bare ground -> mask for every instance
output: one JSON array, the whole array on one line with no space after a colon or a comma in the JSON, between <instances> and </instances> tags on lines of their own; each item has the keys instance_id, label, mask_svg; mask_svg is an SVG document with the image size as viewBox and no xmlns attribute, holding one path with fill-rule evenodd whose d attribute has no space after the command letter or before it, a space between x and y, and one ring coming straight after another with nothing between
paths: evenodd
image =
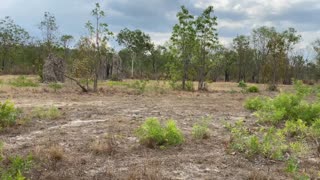
<instances>
[{"instance_id":1,"label":"bare ground","mask_svg":"<svg viewBox=\"0 0 320 180\"><path fill-rule=\"evenodd\" d=\"M27 89L7 88L1 91L0 98L1 102L10 97L17 106L28 112L34 107L41 106L48 107L53 105L60 108L64 115L57 120L32 120L25 124L8 129L0 133L0 140L5 143L5 153L25 155L32 153L35 160L34 169L27 175L31 179L175 179L289 179L283 171L283 164L279 162L269 162L265 160L248 160L241 155L226 150L230 137L228 131L223 127L224 122L234 122L240 119L248 121L255 121L251 113L243 108L244 99L252 95L230 92L230 87L237 89L235 84L216 83L212 86L218 87L214 93L184 93L172 92L162 95L131 95L127 93L115 92L106 90L99 94L82 94L71 89L54 93L42 87L34 89ZM185 143L177 147L170 147L163 150L157 149L150 149L140 145L135 135L135 129L148 117L157 117L162 121L169 119L174 119L185 135ZM210 125L211 135L209 139L203 140L193 140L191 134L192 125L203 116L212 116L212 121ZM93 150L99 148L99 143L106 139L110 139L111 145L106 153L97 153Z\"/></svg>"}]
</instances>

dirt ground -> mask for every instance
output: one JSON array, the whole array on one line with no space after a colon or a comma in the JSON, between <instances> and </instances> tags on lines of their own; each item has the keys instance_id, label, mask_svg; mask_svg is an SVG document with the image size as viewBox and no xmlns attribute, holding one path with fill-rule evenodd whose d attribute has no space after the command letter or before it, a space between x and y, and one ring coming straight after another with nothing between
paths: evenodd
<instances>
[{"instance_id":1,"label":"dirt ground","mask_svg":"<svg viewBox=\"0 0 320 180\"><path fill-rule=\"evenodd\" d=\"M227 151L230 135L223 125L226 121L232 123L240 119L253 122L255 119L251 113L243 108L243 104L246 98L251 97L258 94L242 94L236 83L211 83L210 88L211 92L176 92L172 91L162 94L150 94L136 95L104 86L98 94L84 94L76 90L76 87L67 87L55 93L44 86L29 88L0 87L0 101L4 101L9 98L20 108L25 112L30 112L32 108L56 106L64 113L58 120L49 120L33 119L26 123L7 129L0 133L0 139L5 145L5 153L15 155L23 155L32 154L35 162L33 170L26 176L31 179L73 179L173 179L285 179L289 178L283 171L281 162L270 162L266 160L248 160L242 155ZM177 147L171 147L164 149L151 149L139 144L138 140L135 136L135 131L147 117L157 117L162 121L169 119L174 119L185 135L185 143ZM191 135L192 125L203 116L209 116L213 118L210 124L210 138L203 140L194 140ZM94 150L109 144L112 150L105 153L98 153ZM275 95L262 90L261 95Z\"/></svg>"}]
</instances>

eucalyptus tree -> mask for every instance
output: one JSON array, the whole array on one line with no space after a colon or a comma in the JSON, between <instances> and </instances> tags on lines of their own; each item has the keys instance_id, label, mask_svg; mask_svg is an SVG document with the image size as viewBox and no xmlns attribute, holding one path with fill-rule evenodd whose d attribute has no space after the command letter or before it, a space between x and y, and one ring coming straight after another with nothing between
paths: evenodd
<instances>
[{"instance_id":1,"label":"eucalyptus tree","mask_svg":"<svg viewBox=\"0 0 320 180\"><path fill-rule=\"evenodd\" d=\"M66 61L67 59L69 46L70 44L73 40L74 39L72 35L64 35L62 36L61 36L60 40L62 44L64 51L64 57Z\"/></svg>"},{"instance_id":2,"label":"eucalyptus tree","mask_svg":"<svg viewBox=\"0 0 320 180\"><path fill-rule=\"evenodd\" d=\"M198 86L198 90L206 90L205 81L206 75L207 75L209 71L208 67L208 54L213 52L217 48L219 43L218 40L218 35L216 27L217 27L217 17L212 15L214 11L213 6L209 6L208 8L204 10L202 14L196 19L195 24L196 35L196 39L199 44L197 52L199 53L198 56L198 79L199 83Z\"/></svg>"},{"instance_id":3,"label":"eucalyptus tree","mask_svg":"<svg viewBox=\"0 0 320 180\"><path fill-rule=\"evenodd\" d=\"M249 37L242 35L240 35L233 39L233 47L237 54L238 73L238 81L244 80L245 82L246 80L246 75L249 64L250 58L250 42Z\"/></svg>"},{"instance_id":4,"label":"eucalyptus tree","mask_svg":"<svg viewBox=\"0 0 320 180\"><path fill-rule=\"evenodd\" d=\"M171 38L172 43L175 49L176 47L177 51L177 56L182 63L183 63L182 80L182 89L185 90L186 88L186 82L188 79L188 75L189 65L194 53L194 47L196 40L196 30L194 26L195 23L194 16L190 14L186 7L182 6L180 12L178 12L177 17L179 21L173 28L173 32Z\"/></svg>"},{"instance_id":5,"label":"eucalyptus tree","mask_svg":"<svg viewBox=\"0 0 320 180\"><path fill-rule=\"evenodd\" d=\"M92 15L94 19L94 23L93 23L89 21L86 23L86 27L89 31L90 35L89 39L94 39L91 43L92 48L95 50L94 59L94 72L95 74L93 80L94 78L94 83L93 92L97 92L98 87L99 71L102 64L101 49L101 45L102 45L106 46L108 41L113 34L109 29L107 23L105 23L101 22L102 18L105 17L105 13L101 8L99 3L95 3L95 8L91 11L91 15Z\"/></svg>"},{"instance_id":6,"label":"eucalyptus tree","mask_svg":"<svg viewBox=\"0 0 320 180\"><path fill-rule=\"evenodd\" d=\"M124 45L127 49L131 51L132 55L131 60L131 78L135 77L134 76L134 66L135 62L137 59L137 57L140 57L151 51L153 47L150 36L146 34L140 30L130 30L126 28L122 30L121 30L117 36L117 41L119 45ZM140 72L142 72L142 69L141 60L137 63L139 64Z\"/></svg>"},{"instance_id":7,"label":"eucalyptus tree","mask_svg":"<svg viewBox=\"0 0 320 180\"><path fill-rule=\"evenodd\" d=\"M0 20L0 43L1 63L1 70L4 71L9 62L9 59L11 59L11 64L13 63L12 59L13 51L19 47L26 45L30 37L28 33L28 32L18 25L8 16L3 19Z\"/></svg>"},{"instance_id":8,"label":"eucalyptus tree","mask_svg":"<svg viewBox=\"0 0 320 180\"><path fill-rule=\"evenodd\" d=\"M44 15L44 19L40 22L39 29L42 31L44 44L46 45L47 50L47 54L52 53L53 46L57 43L57 37L58 25L57 25L55 16L49 12L45 12Z\"/></svg>"}]
</instances>

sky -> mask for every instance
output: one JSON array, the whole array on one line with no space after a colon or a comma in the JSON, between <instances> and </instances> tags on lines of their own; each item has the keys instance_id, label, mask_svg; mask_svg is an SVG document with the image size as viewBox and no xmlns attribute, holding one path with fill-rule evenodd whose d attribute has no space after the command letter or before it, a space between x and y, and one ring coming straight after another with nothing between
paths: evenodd
<instances>
[{"instance_id":1,"label":"sky","mask_svg":"<svg viewBox=\"0 0 320 180\"><path fill-rule=\"evenodd\" d=\"M55 15L59 28L59 34L70 34L77 38L87 33L84 25L88 20L92 20L90 13L95 6L95 2L99 2L106 14L104 22L108 23L111 30L115 33L126 27L130 29L140 29L151 36L152 40L157 44L162 44L169 39L174 25L177 21L176 15L182 5L186 6L192 14L199 15L208 5L213 5L218 19L218 27L219 39L224 45L229 46L233 38L239 35L250 35L253 29L264 25L276 27L280 31L292 26L302 35L303 41L297 45L297 49L303 49L310 51L311 47L310 45L316 38L320 38L320 0L95 0L97 1L89 0L0 0L0 19L9 16L13 18L15 22L27 30L33 36L40 37L41 33L37 27L43 17L43 13L47 11ZM113 42L111 46L118 46Z\"/></svg>"}]
</instances>

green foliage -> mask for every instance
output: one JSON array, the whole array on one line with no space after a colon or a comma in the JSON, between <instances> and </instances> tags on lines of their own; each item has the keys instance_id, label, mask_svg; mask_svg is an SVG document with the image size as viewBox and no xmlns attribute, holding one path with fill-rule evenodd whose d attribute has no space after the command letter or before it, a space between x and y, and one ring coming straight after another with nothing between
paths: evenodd
<instances>
[{"instance_id":1,"label":"green foliage","mask_svg":"<svg viewBox=\"0 0 320 180\"><path fill-rule=\"evenodd\" d=\"M312 88L309 87L303 84L304 83L300 80L294 80L294 89L296 90L297 94L298 95L302 97L306 96L312 93Z\"/></svg>"},{"instance_id":2,"label":"green foliage","mask_svg":"<svg viewBox=\"0 0 320 180\"><path fill-rule=\"evenodd\" d=\"M306 135L308 131L308 127L307 127L305 122L300 119L296 121L286 121L285 125L285 129L284 127L283 132L287 135L291 137L298 136L304 136Z\"/></svg>"},{"instance_id":3,"label":"green foliage","mask_svg":"<svg viewBox=\"0 0 320 180\"><path fill-rule=\"evenodd\" d=\"M109 81L108 80L107 85L111 87L116 86L124 86L128 87L129 85L129 83L121 81Z\"/></svg>"},{"instance_id":4,"label":"green foliage","mask_svg":"<svg viewBox=\"0 0 320 180\"><path fill-rule=\"evenodd\" d=\"M16 87L38 87L39 85L39 83L34 82L30 79L28 79L24 76L19 76L19 77L15 79L10 81L9 84Z\"/></svg>"},{"instance_id":5,"label":"green foliage","mask_svg":"<svg viewBox=\"0 0 320 180\"><path fill-rule=\"evenodd\" d=\"M8 158L9 162L5 164L2 162L0 162L0 179L3 180L23 180L27 179L22 174L30 170L32 166L32 156L29 156L25 158L18 156L13 156L15 157L10 157Z\"/></svg>"},{"instance_id":6,"label":"green foliage","mask_svg":"<svg viewBox=\"0 0 320 180\"><path fill-rule=\"evenodd\" d=\"M32 115L34 118L50 120L59 119L57 118L61 117L61 113L59 109L55 107L46 108L40 107L38 107L34 109L33 108Z\"/></svg>"},{"instance_id":7,"label":"green foliage","mask_svg":"<svg viewBox=\"0 0 320 180\"><path fill-rule=\"evenodd\" d=\"M14 125L15 125L16 121L18 117L19 111L14 107L14 103L13 103L9 101L6 101L3 103L0 102L0 129L3 128L8 127Z\"/></svg>"},{"instance_id":8,"label":"green foliage","mask_svg":"<svg viewBox=\"0 0 320 180\"><path fill-rule=\"evenodd\" d=\"M297 172L299 168L299 164L297 159L295 158L291 158L287 161L286 166L286 172L291 173L295 173Z\"/></svg>"},{"instance_id":9,"label":"green foliage","mask_svg":"<svg viewBox=\"0 0 320 180\"><path fill-rule=\"evenodd\" d=\"M242 80L238 83L238 87L245 88L247 87L247 85L244 80Z\"/></svg>"},{"instance_id":10,"label":"green foliage","mask_svg":"<svg viewBox=\"0 0 320 180\"><path fill-rule=\"evenodd\" d=\"M135 81L133 83L129 84L129 87L134 89L138 91L139 94L143 94L145 92L148 81L144 80L139 80Z\"/></svg>"},{"instance_id":11,"label":"green foliage","mask_svg":"<svg viewBox=\"0 0 320 180\"><path fill-rule=\"evenodd\" d=\"M258 96L257 97L249 99L245 101L245 108L249 110L256 111L262 109L264 105L267 100L268 99Z\"/></svg>"},{"instance_id":12,"label":"green foliage","mask_svg":"<svg viewBox=\"0 0 320 180\"><path fill-rule=\"evenodd\" d=\"M314 121L311 127L311 132L313 136L320 137L320 119L318 119Z\"/></svg>"},{"instance_id":13,"label":"green foliage","mask_svg":"<svg viewBox=\"0 0 320 180\"><path fill-rule=\"evenodd\" d=\"M176 126L175 122L172 120L167 121L166 126L162 126L157 118L149 118L137 129L136 133L139 139L140 139L140 143L147 145L149 147L161 146L176 145L181 144L184 140L183 135L181 132Z\"/></svg>"},{"instance_id":14,"label":"green foliage","mask_svg":"<svg viewBox=\"0 0 320 180\"><path fill-rule=\"evenodd\" d=\"M183 90L182 85L182 84L180 81L179 83L176 81L172 81L172 79L169 83L170 87L174 90L180 91ZM192 81L186 81L185 87L185 91L189 91L192 92L194 91L194 86Z\"/></svg>"},{"instance_id":15,"label":"green foliage","mask_svg":"<svg viewBox=\"0 0 320 180\"><path fill-rule=\"evenodd\" d=\"M246 91L250 93L258 93L259 91L258 87L254 86L251 86L247 88Z\"/></svg>"},{"instance_id":16,"label":"green foliage","mask_svg":"<svg viewBox=\"0 0 320 180\"><path fill-rule=\"evenodd\" d=\"M59 90L63 88L63 85L59 83L50 83L49 86L52 90L53 89L56 93L58 89Z\"/></svg>"},{"instance_id":17,"label":"green foliage","mask_svg":"<svg viewBox=\"0 0 320 180\"><path fill-rule=\"evenodd\" d=\"M209 130L208 126L209 124L210 118L201 118L201 120L193 125L192 132L192 136L196 139L204 139L209 137Z\"/></svg>"}]
</instances>

